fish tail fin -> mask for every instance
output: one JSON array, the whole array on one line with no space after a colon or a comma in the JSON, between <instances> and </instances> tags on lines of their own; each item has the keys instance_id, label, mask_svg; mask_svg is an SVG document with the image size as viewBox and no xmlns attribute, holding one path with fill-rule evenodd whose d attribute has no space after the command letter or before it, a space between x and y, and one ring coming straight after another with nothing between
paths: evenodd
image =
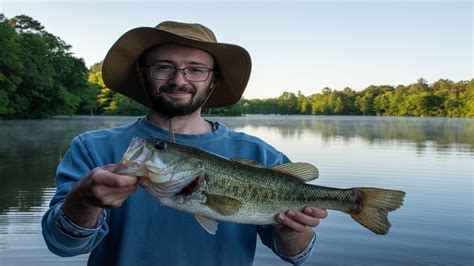
<instances>
[{"instance_id":1,"label":"fish tail fin","mask_svg":"<svg viewBox=\"0 0 474 266\"><path fill-rule=\"evenodd\" d=\"M397 209L403 204L403 199L405 195L405 192L401 191L372 188L355 188L359 197L356 203L349 212L352 218L359 223L370 230L378 234L386 234L389 230L391 224L388 220L388 213Z\"/></svg>"}]
</instances>

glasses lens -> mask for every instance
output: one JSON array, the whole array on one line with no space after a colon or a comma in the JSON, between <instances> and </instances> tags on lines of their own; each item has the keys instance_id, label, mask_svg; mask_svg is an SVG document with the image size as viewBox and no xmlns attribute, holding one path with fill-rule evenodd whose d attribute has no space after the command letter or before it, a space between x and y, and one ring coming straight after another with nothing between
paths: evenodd
<instances>
[{"instance_id":1,"label":"glasses lens","mask_svg":"<svg viewBox=\"0 0 474 266\"><path fill-rule=\"evenodd\" d=\"M165 65L153 65L149 67L150 71L150 74L152 78L160 80L167 80L173 78L174 74L176 71L176 70L173 66Z\"/></svg>"},{"instance_id":2,"label":"glasses lens","mask_svg":"<svg viewBox=\"0 0 474 266\"><path fill-rule=\"evenodd\" d=\"M189 67L184 69L184 72L187 80L192 81L204 81L208 78L210 71L208 68L200 67Z\"/></svg>"},{"instance_id":3,"label":"glasses lens","mask_svg":"<svg viewBox=\"0 0 474 266\"><path fill-rule=\"evenodd\" d=\"M211 69L203 67L189 67L182 69L176 69L175 67L167 65L153 65L149 67L150 71L150 74L153 79L162 80L167 80L171 79L175 77L177 71L181 71L184 75L186 80L191 81L204 81L208 79Z\"/></svg>"}]
</instances>

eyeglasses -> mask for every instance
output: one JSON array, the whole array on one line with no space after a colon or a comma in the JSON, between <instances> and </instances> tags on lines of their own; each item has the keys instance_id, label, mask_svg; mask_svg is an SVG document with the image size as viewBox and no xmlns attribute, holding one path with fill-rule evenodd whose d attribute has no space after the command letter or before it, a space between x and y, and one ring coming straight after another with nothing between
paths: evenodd
<instances>
[{"instance_id":1,"label":"eyeglasses","mask_svg":"<svg viewBox=\"0 0 474 266\"><path fill-rule=\"evenodd\" d=\"M204 67L188 67L180 69L175 68L174 66L157 64L155 65L143 66L149 69L149 73L152 78L158 80L169 80L175 77L177 71L182 71L184 78L188 81L195 82L199 82L206 81L209 77L210 73L215 69Z\"/></svg>"}]
</instances>

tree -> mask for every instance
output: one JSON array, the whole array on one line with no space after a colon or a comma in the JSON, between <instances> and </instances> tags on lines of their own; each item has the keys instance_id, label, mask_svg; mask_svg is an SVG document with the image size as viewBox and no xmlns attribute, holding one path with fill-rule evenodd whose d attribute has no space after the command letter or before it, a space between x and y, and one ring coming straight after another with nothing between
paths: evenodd
<instances>
[{"instance_id":1,"label":"tree","mask_svg":"<svg viewBox=\"0 0 474 266\"><path fill-rule=\"evenodd\" d=\"M102 76L101 68L94 68L99 70L95 72L91 71L88 77L88 82L94 86L96 91L98 92L96 100L99 113L104 113L102 112L108 111L113 112L116 105L113 101L113 97L115 96L115 92L106 87L103 81Z\"/></svg>"},{"instance_id":2,"label":"tree","mask_svg":"<svg viewBox=\"0 0 474 266\"><path fill-rule=\"evenodd\" d=\"M72 55L70 46L58 37L46 31L41 23L26 15L20 15L9 19L0 13L0 118L34 118L49 117L60 114L94 114L139 115L146 113L147 108L139 103L113 91L106 87L102 79L102 62L95 64L88 71L83 60ZM454 82L443 78L432 84L421 78L416 83L406 86L400 85L395 88L391 86L370 86L361 91L357 92L347 87L341 91L324 88L321 92L305 97L299 90L297 94L285 91L278 98L242 100L234 106L214 109L212 113L221 115L262 114L305 114L328 115L382 115L405 116L463 116L474 117L474 80Z\"/></svg>"},{"instance_id":3,"label":"tree","mask_svg":"<svg viewBox=\"0 0 474 266\"><path fill-rule=\"evenodd\" d=\"M355 104L357 94L355 91L348 87L347 87L338 95L340 95L342 102L342 113L348 115L356 115L360 114Z\"/></svg>"},{"instance_id":4,"label":"tree","mask_svg":"<svg viewBox=\"0 0 474 266\"><path fill-rule=\"evenodd\" d=\"M474 79L470 79L472 80L466 85L466 89L462 94L461 98L464 109L463 116L468 117L474 117Z\"/></svg>"},{"instance_id":5,"label":"tree","mask_svg":"<svg viewBox=\"0 0 474 266\"><path fill-rule=\"evenodd\" d=\"M2 52L7 55L0 60L1 75L0 82L6 89L0 95L0 101L4 104L0 111L0 116L8 118L36 118L49 117L59 114L65 114L70 115L74 114L81 103L82 96L89 87L86 80L87 70L82 59L74 58L69 51L71 47L58 37L45 31L43 26L37 21L25 15L21 15L10 19L2 18L0 29L2 36L0 43Z\"/></svg>"},{"instance_id":6,"label":"tree","mask_svg":"<svg viewBox=\"0 0 474 266\"><path fill-rule=\"evenodd\" d=\"M374 115L381 113L380 105L377 109L375 105L376 98L381 95L388 91L393 91L393 87L389 86L375 86L371 85L357 95L355 99L355 105L359 111L363 115Z\"/></svg>"},{"instance_id":7,"label":"tree","mask_svg":"<svg viewBox=\"0 0 474 266\"><path fill-rule=\"evenodd\" d=\"M281 96L278 97L277 101L278 109L278 113L281 114L298 114L299 112L298 103L298 99L294 93L287 92L283 92Z\"/></svg>"},{"instance_id":8,"label":"tree","mask_svg":"<svg viewBox=\"0 0 474 266\"><path fill-rule=\"evenodd\" d=\"M0 13L0 89L0 117L5 116L11 116L15 111L15 107L12 102L12 100L17 90L18 86L22 80L19 74L22 70L23 66L19 56L21 50L17 40L17 34L13 28L9 25L4 16Z\"/></svg>"},{"instance_id":9,"label":"tree","mask_svg":"<svg viewBox=\"0 0 474 266\"><path fill-rule=\"evenodd\" d=\"M39 34L43 34L47 32L44 31L44 26L41 25L41 23L28 16L24 15L18 15L8 20L8 23L11 25L20 32L23 33L27 32Z\"/></svg>"},{"instance_id":10,"label":"tree","mask_svg":"<svg viewBox=\"0 0 474 266\"><path fill-rule=\"evenodd\" d=\"M102 78L102 62L93 65L89 72L88 81L91 86L95 89L96 93L96 102L95 109L99 114L114 115L142 115L147 113L147 107L121 94L115 92L107 88Z\"/></svg>"}]
</instances>

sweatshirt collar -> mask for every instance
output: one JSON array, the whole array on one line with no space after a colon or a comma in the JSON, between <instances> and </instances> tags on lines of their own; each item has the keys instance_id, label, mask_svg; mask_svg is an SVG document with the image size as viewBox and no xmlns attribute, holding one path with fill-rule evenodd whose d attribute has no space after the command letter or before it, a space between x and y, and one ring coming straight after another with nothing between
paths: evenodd
<instances>
[{"instance_id":1,"label":"sweatshirt collar","mask_svg":"<svg viewBox=\"0 0 474 266\"><path fill-rule=\"evenodd\" d=\"M175 133L175 138L177 142L185 142L193 140L194 141L205 141L214 140L221 137L226 133L227 129L222 123L209 121L214 125L214 130L211 132L200 134L183 134ZM156 137L166 140L169 138L168 131L151 123L151 122L146 116L138 119L137 123L145 130L151 133L150 135Z\"/></svg>"}]
</instances>

